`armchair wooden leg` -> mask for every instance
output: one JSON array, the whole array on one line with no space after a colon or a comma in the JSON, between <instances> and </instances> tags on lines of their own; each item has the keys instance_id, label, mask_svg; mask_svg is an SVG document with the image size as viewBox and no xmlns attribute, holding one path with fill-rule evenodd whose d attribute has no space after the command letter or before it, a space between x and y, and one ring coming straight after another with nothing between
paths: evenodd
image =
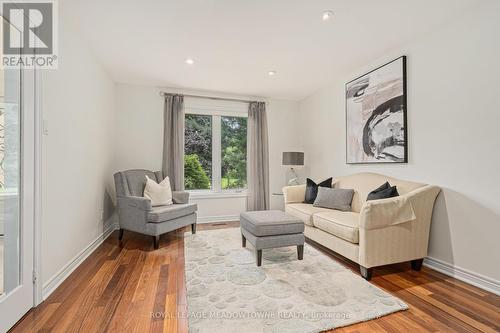
<instances>
[{"instance_id":1,"label":"armchair wooden leg","mask_svg":"<svg viewBox=\"0 0 500 333\"><path fill-rule=\"evenodd\" d=\"M298 260L303 260L304 249L304 245L298 245L297 248Z\"/></svg>"},{"instance_id":2,"label":"armchair wooden leg","mask_svg":"<svg viewBox=\"0 0 500 333\"><path fill-rule=\"evenodd\" d=\"M196 234L196 223L192 223L194 224L191 224L192 234Z\"/></svg>"},{"instance_id":3,"label":"armchair wooden leg","mask_svg":"<svg viewBox=\"0 0 500 333\"><path fill-rule=\"evenodd\" d=\"M124 231L124 229L119 229L119 232L118 239L121 240L123 239Z\"/></svg>"},{"instance_id":4,"label":"armchair wooden leg","mask_svg":"<svg viewBox=\"0 0 500 333\"><path fill-rule=\"evenodd\" d=\"M360 267L360 272L363 278L368 281L371 280L372 274L372 272L373 268L368 268L361 266Z\"/></svg>"},{"instance_id":5,"label":"armchair wooden leg","mask_svg":"<svg viewBox=\"0 0 500 333\"><path fill-rule=\"evenodd\" d=\"M423 260L424 259L416 259L411 261L411 269L415 271L420 271L422 266Z\"/></svg>"},{"instance_id":6,"label":"armchair wooden leg","mask_svg":"<svg viewBox=\"0 0 500 333\"><path fill-rule=\"evenodd\" d=\"M246 239L244 235L242 233L241 237L242 235L242 247L246 247Z\"/></svg>"},{"instance_id":7,"label":"armchair wooden leg","mask_svg":"<svg viewBox=\"0 0 500 333\"><path fill-rule=\"evenodd\" d=\"M256 252L257 258L256 258L257 260L257 266L261 266L262 264L262 250L257 250L257 254Z\"/></svg>"},{"instance_id":8,"label":"armchair wooden leg","mask_svg":"<svg viewBox=\"0 0 500 333\"><path fill-rule=\"evenodd\" d=\"M158 249L159 248L159 244L160 236L153 236L154 248L154 249Z\"/></svg>"}]
</instances>

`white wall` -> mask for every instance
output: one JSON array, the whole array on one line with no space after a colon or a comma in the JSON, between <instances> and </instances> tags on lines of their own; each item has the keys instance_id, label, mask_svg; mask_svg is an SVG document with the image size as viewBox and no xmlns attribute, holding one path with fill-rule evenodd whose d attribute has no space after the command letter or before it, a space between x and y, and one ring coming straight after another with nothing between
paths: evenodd
<instances>
[{"instance_id":1,"label":"white wall","mask_svg":"<svg viewBox=\"0 0 500 333\"><path fill-rule=\"evenodd\" d=\"M42 137L42 174L41 261L41 276L44 287L58 279L61 273L76 256L103 233L104 227L101 218L101 211L109 209L109 193L112 177L111 171L114 106L114 84L97 63L94 57L82 43L82 39L66 19L64 12L64 4L60 2L59 45L59 69L53 70L41 71L41 87L42 111L48 133Z\"/></svg>"},{"instance_id":2,"label":"white wall","mask_svg":"<svg viewBox=\"0 0 500 333\"><path fill-rule=\"evenodd\" d=\"M142 168L154 170L161 170L163 126L163 98L159 95L160 89L152 87L123 84L116 84L116 101L118 116L116 121L115 152L114 170L123 170L135 168ZM294 101L274 100L268 100L267 108L269 132L270 168L270 186L271 192L280 192L285 180L285 170L281 165L281 152L288 149L293 150L300 150L296 118L298 111L298 103ZM216 220L234 220L246 206L246 198L241 196L236 198L227 198L229 197L196 199L192 200L198 204L198 215L201 222ZM271 196L271 204L273 208L281 207L283 198L279 196Z\"/></svg>"},{"instance_id":3,"label":"white wall","mask_svg":"<svg viewBox=\"0 0 500 333\"><path fill-rule=\"evenodd\" d=\"M314 177L322 178L364 171L371 171L411 180L439 185L443 190L436 204L430 239L429 256L493 279L500 280L499 254L500 250L498 239L500 232L500 158L498 145L500 141L499 123L500 69L500 44L497 39L500 28L500 6L498 2L486 6L461 18L403 47L391 51L363 67L341 76L332 78L333 82L300 103L302 141L308 158L308 173ZM409 163L405 165L345 165L345 128L344 83L401 55L408 55L408 107Z\"/></svg>"},{"instance_id":4,"label":"white wall","mask_svg":"<svg viewBox=\"0 0 500 333\"><path fill-rule=\"evenodd\" d=\"M282 166L282 152L287 151L303 151L303 147L300 141L299 131L300 125L297 120L299 111L298 103L291 101L273 100L269 100L268 108L268 122L269 148L270 180L271 202L271 209L284 209L283 196L275 195L271 193L281 193L282 187L286 185L286 177L287 167ZM300 176L302 170L297 170L297 172Z\"/></svg>"}]
</instances>

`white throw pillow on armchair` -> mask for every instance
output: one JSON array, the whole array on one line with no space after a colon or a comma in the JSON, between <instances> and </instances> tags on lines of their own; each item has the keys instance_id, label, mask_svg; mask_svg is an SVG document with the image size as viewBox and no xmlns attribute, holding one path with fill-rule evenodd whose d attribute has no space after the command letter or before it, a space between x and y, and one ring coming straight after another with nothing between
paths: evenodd
<instances>
[{"instance_id":1,"label":"white throw pillow on armchair","mask_svg":"<svg viewBox=\"0 0 500 333\"><path fill-rule=\"evenodd\" d=\"M173 204L172 195L171 185L170 184L169 177L167 177L159 184L155 181L151 179L146 175L146 183L144 191L144 197L151 200L151 205L154 206L169 205Z\"/></svg>"}]
</instances>

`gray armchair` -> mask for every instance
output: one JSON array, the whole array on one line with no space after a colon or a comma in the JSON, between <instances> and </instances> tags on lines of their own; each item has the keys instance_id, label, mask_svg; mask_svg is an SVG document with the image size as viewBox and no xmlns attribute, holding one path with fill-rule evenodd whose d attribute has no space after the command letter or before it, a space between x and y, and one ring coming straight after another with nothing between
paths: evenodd
<instances>
[{"instance_id":1,"label":"gray armchair","mask_svg":"<svg viewBox=\"0 0 500 333\"><path fill-rule=\"evenodd\" d=\"M196 233L197 205L189 203L189 193L181 191L173 191L173 205L159 206L152 207L149 199L143 197L143 193L146 181L146 175L151 179L161 182L164 178L161 171L154 172L146 170L129 170L115 173L114 176L117 198L117 204L120 228L119 233L119 239L123 239L123 231L127 230L153 236L155 250L159 245L159 235L175 230L191 224L193 234Z\"/></svg>"}]
</instances>

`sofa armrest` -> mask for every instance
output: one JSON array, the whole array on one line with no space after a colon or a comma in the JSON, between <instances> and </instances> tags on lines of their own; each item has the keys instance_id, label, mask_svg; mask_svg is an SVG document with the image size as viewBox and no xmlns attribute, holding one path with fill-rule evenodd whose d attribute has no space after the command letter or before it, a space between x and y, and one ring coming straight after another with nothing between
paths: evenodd
<instances>
[{"instance_id":1,"label":"sofa armrest","mask_svg":"<svg viewBox=\"0 0 500 333\"><path fill-rule=\"evenodd\" d=\"M365 202L360 211L360 228L369 230L372 229L377 229L408 222L416 220L416 216L409 195L407 195L391 198L375 200Z\"/></svg>"},{"instance_id":2,"label":"sofa armrest","mask_svg":"<svg viewBox=\"0 0 500 333\"><path fill-rule=\"evenodd\" d=\"M118 202L119 209L122 208L124 209L129 208L134 208L143 211L147 211L151 210L151 203L150 199L144 197L130 196L121 196L117 198Z\"/></svg>"},{"instance_id":3,"label":"sofa armrest","mask_svg":"<svg viewBox=\"0 0 500 333\"><path fill-rule=\"evenodd\" d=\"M424 185L402 196L388 199L376 200L366 202L361 209L359 236L359 264L367 268L424 258L427 254L430 226L435 200L440 191L438 187L430 185Z\"/></svg>"},{"instance_id":4,"label":"sofa armrest","mask_svg":"<svg viewBox=\"0 0 500 333\"><path fill-rule=\"evenodd\" d=\"M172 192L173 198L173 202L176 204L186 204L190 201L189 200L190 193L186 191L174 191Z\"/></svg>"},{"instance_id":5,"label":"sofa armrest","mask_svg":"<svg viewBox=\"0 0 500 333\"><path fill-rule=\"evenodd\" d=\"M120 228L141 233L145 232L146 225L148 221L148 215L151 209L151 202L148 198L133 196L120 196L117 198L118 206L118 212L119 222Z\"/></svg>"},{"instance_id":6,"label":"sofa armrest","mask_svg":"<svg viewBox=\"0 0 500 333\"><path fill-rule=\"evenodd\" d=\"M302 203L305 199L306 185L296 185L292 186L287 186L282 189L284 196L284 200L285 204L294 203Z\"/></svg>"}]
</instances>

